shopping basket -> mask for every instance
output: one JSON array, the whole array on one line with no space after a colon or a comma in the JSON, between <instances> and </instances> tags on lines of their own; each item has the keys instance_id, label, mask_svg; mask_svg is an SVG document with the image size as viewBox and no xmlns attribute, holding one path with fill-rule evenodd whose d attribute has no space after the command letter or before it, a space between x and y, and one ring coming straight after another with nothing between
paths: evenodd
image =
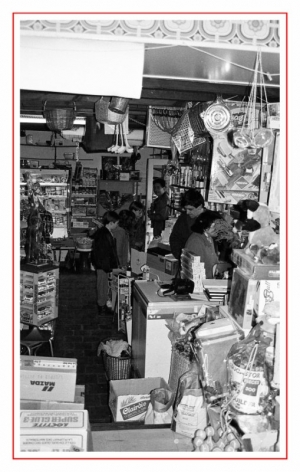
<instances>
[{"instance_id":1,"label":"shopping basket","mask_svg":"<svg viewBox=\"0 0 300 472\"><path fill-rule=\"evenodd\" d=\"M131 347L129 344L128 348L129 354L129 358L128 356L124 357L115 357L110 355L104 350L101 351L102 358L106 375L109 380L121 380L130 378L132 357L131 359ZM121 338L108 338L102 341L104 344L108 341L113 340L118 340Z\"/></svg>"}]
</instances>

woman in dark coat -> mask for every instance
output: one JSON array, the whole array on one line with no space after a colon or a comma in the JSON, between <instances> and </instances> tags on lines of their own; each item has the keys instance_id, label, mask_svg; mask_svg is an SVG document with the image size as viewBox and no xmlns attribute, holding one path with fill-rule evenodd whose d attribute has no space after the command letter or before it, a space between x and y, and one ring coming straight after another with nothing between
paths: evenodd
<instances>
[{"instance_id":1,"label":"woman in dark coat","mask_svg":"<svg viewBox=\"0 0 300 472\"><path fill-rule=\"evenodd\" d=\"M111 232L117 227L119 218L118 214L113 211L108 211L103 217L102 221L103 226L96 231L91 237L94 239L94 243L92 253L92 262L97 271L97 295L98 313L103 315L106 311L106 304L108 296L108 275L111 271L119 266L115 240Z\"/></svg>"},{"instance_id":2,"label":"woman in dark coat","mask_svg":"<svg viewBox=\"0 0 300 472\"><path fill-rule=\"evenodd\" d=\"M206 279L213 279L218 263L218 257L213 239L216 235L215 230L215 221L222 219L221 215L217 212L206 210L197 218L196 222L192 225L191 230L193 231L186 243L185 247L188 251L193 252L196 256L200 256L200 262L203 262L205 267Z\"/></svg>"}]
</instances>

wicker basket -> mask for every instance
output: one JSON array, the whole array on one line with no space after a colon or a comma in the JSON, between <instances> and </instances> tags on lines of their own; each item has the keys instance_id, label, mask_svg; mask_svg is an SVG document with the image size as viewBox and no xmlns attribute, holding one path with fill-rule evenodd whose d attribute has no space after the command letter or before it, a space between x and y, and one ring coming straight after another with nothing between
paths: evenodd
<instances>
[{"instance_id":1,"label":"wicker basket","mask_svg":"<svg viewBox=\"0 0 300 472\"><path fill-rule=\"evenodd\" d=\"M168 383L170 388L173 392L176 392L180 376L182 375L190 369L191 365L190 361L184 356L180 354L177 350L178 349L173 348L172 351L170 371L169 379Z\"/></svg>"},{"instance_id":2,"label":"wicker basket","mask_svg":"<svg viewBox=\"0 0 300 472\"><path fill-rule=\"evenodd\" d=\"M104 351L101 351L104 367L105 372L108 380L121 380L130 378L131 369L131 346L127 346L130 354L130 357L115 357L111 356ZM119 338L108 338L102 342L104 343L110 340L119 340Z\"/></svg>"},{"instance_id":3,"label":"wicker basket","mask_svg":"<svg viewBox=\"0 0 300 472\"><path fill-rule=\"evenodd\" d=\"M76 245L78 249L92 249L93 240L87 240L90 238L82 238L83 240L84 241L80 241L78 238L76 241Z\"/></svg>"},{"instance_id":4,"label":"wicker basket","mask_svg":"<svg viewBox=\"0 0 300 472\"><path fill-rule=\"evenodd\" d=\"M123 114L112 112L109 108L110 103L102 99L99 99L95 104L95 110L96 120L99 122L105 123L113 125L117 125L123 123L128 113L128 106L125 113Z\"/></svg>"},{"instance_id":5,"label":"wicker basket","mask_svg":"<svg viewBox=\"0 0 300 472\"><path fill-rule=\"evenodd\" d=\"M50 130L55 131L70 130L73 126L74 121L76 117L76 107L74 102L74 108L62 109L58 109L46 110L46 101L44 107L44 118L46 119L47 125Z\"/></svg>"}]
</instances>

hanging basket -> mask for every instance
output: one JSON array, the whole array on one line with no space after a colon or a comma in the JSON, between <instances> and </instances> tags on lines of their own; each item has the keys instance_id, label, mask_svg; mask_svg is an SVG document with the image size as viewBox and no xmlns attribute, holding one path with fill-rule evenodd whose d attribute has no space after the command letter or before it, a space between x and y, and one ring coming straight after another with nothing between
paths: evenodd
<instances>
[{"instance_id":1,"label":"hanging basket","mask_svg":"<svg viewBox=\"0 0 300 472\"><path fill-rule=\"evenodd\" d=\"M96 120L101 123L104 123L113 125L117 125L123 123L125 120L129 110L129 109L128 105L124 114L116 113L110 110L109 107L110 103L101 98L101 99L96 102L95 105L95 110Z\"/></svg>"},{"instance_id":2,"label":"hanging basket","mask_svg":"<svg viewBox=\"0 0 300 472\"><path fill-rule=\"evenodd\" d=\"M74 108L46 110L46 101L44 107L44 118L46 119L47 125L50 130L59 132L63 130L70 130L73 126L74 121L76 117L76 107L74 102Z\"/></svg>"}]
</instances>

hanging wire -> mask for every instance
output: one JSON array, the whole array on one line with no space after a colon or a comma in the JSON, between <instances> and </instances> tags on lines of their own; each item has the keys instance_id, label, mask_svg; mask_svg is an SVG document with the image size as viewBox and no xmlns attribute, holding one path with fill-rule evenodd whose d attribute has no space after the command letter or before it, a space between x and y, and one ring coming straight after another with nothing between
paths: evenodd
<instances>
[{"instance_id":1,"label":"hanging wire","mask_svg":"<svg viewBox=\"0 0 300 472\"><path fill-rule=\"evenodd\" d=\"M135 119L129 117L129 120L145 127L146 127L146 124L143 123Z\"/></svg>"},{"instance_id":2,"label":"hanging wire","mask_svg":"<svg viewBox=\"0 0 300 472\"><path fill-rule=\"evenodd\" d=\"M187 47L197 51L215 58L219 60L227 63L234 66L239 67L252 72L255 72L255 69L250 68L234 62L228 60L220 57L208 52L193 46L187 45ZM268 72L262 72L263 75L266 75L272 82L272 77L279 76L280 76L280 73L275 73L271 74Z\"/></svg>"}]
</instances>

